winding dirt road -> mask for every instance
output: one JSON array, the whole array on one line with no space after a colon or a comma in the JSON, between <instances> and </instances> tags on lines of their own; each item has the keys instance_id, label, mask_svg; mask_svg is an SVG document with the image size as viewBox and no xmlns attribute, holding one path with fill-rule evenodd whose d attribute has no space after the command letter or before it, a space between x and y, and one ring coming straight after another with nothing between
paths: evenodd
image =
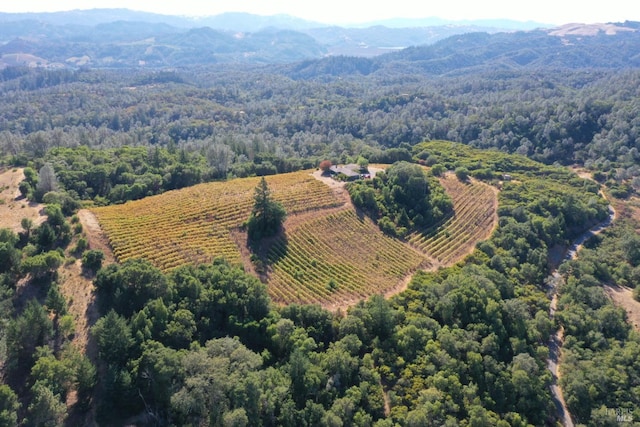
<instances>
[{"instance_id":1,"label":"winding dirt road","mask_svg":"<svg viewBox=\"0 0 640 427\"><path fill-rule=\"evenodd\" d=\"M562 390L559 386L558 382L559 376L559 366L564 335L564 330L561 326L550 338L548 342L549 353L549 357L547 361L547 367L552 374L553 381L551 385L551 391L553 400L557 410L558 417L564 427L573 427L574 424L564 398ZM610 205L607 219L593 227L574 240L573 244L567 249L563 260L571 260L577 258L578 254L584 243L591 237L600 233L612 224L616 218L616 210ZM550 279L548 283L549 290L552 295L549 312L550 320L554 320L557 308L558 294L558 288L562 278L558 272L557 267L552 271ZM606 195L602 194L606 200Z\"/></svg>"}]
</instances>

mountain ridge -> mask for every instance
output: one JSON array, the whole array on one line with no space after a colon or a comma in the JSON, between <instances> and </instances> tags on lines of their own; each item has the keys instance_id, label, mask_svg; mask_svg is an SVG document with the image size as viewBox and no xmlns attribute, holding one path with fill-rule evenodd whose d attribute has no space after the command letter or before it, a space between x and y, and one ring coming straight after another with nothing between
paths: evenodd
<instances>
[{"instance_id":1,"label":"mountain ridge","mask_svg":"<svg viewBox=\"0 0 640 427\"><path fill-rule=\"evenodd\" d=\"M226 20L227 30L207 18L195 20L120 9L97 9L93 10L38 14L0 14L0 68L19 65L52 68L76 67L113 68L143 68L155 69L227 63L246 64L296 64L288 69L295 78L310 78L322 75L343 75L374 72L395 63L404 62L408 71L433 74L441 74L482 68L507 69L526 67L640 67L634 47L639 41L640 23L567 24L559 27L524 30L511 30L475 25L445 25L429 27L396 28L379 25L365 28L323 27L300 29L310 22L283 15L265 17L241 13L221 14L217 19ZM370 64L353 59L334 59L341 56L371 58ZM256 28L252 31L237 30L248 23Z\"/></svg>"},{"instance_id":2,"label":"mountain ridge","mask_svg":"<svg viewBox=\"0 0 640 427\"><path fill-rule=\"evenodd\" d=\"M59 12L37 12L15 13L0 12L0 22L6 22L29 19L56 25L68 25L82 22L86 25L93 25L116 21L162 22L178 27L188 27L211 26L215 28L236 31L253 31L269 26L298 30L325 27L362 28L382 25L391 28L410 28L452 25L489 27L512 30L521 30L552 26L553 25L528 21L521 21L506 19L453 20L434 17L412 18L394 18L364 22L339 25L335 23L312 21L286 14L262 15L243 12L225 12L217 15L201 16L191 16L169 15L134 10L123 8L98 8L94 9L77 9Z\"/></svg>"}]
</instances>

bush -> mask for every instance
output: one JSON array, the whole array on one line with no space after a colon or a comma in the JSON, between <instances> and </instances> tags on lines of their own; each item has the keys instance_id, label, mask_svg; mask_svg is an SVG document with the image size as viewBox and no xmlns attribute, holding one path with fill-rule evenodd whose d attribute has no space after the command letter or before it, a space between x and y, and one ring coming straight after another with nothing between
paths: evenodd
<instances>
[{"instance_id":1,"label":"bush","mask_svg":"<svg viewBox=\"0 0 640 427\"><path fill-rule=\"evenodd\" d=\"M446 168L441 164L434 164L431 169L432 174L435 176L441 176L445 171L446 173Z\"/></svg>"},{"instance_id":2,"label":"bush","mask_svg":"<svg viewBox=\"0 0 640 427\"><path fill-rule=\"evenodd\" d=\"M460 167L456 168L455 173L456 177L462 182L466 182L467 181L469 176L469 172L467 168L463 167Z\"/></svg>"},{"instance_id":3,"label":"bush","mask_svg":"<svg viewBox=\"0 0 640 427\"><path fill-rule=\"evenodd\" d=\"M77 242L76 246L73 251L77 255L81 254L87 250L89 246L88 242L85 238L81 237L80 237Z\"/></svg>"},{"instance_id":4,"label":"bush","mask_svg":"<svg viewBox=\"0 0 640 427\"><path fill-rule=\"evenodd\" d=\"M331 161L329 160L324 160L320 162L319 167L320 170L325 173L329 171L332 165Z\"/></svg>"},{"instance_id":5,"label":"bush","mask_svg":"<svg viewBox=\"0 0 640 427\"><path fill-rule=\"evenodd\" d=\"M104 252L97 250L88 250L83 254L82 259L82 264L83 268L91 271L96 272L102 267L102 263L104 259Z\"/></svg>"}]
</instances>

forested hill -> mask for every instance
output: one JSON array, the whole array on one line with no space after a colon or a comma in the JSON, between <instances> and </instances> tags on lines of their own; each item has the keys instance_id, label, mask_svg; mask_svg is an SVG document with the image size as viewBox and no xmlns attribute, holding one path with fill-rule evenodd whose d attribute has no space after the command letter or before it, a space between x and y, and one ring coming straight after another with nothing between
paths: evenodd
<instances>
[{"instance_id":1,"label":"forested hill","mask_svg":"<svg viewBox=\"0 0 640 427\"><path fill-rule=\"evenodd\" d=\"M439 74L478 69L509 69L527 67L595 67L616 68L637 67L640 63L637 53L639 23L633 22L587 25L533 30L524 25L526 31L492 25L483 22L406 28L392 28L380 25L363 28L330 27L286 16L261 17L245 14L227 14L200 20L193 20L114 9L97 11L75 11L56 14L0 14L0 67L22 65L52 68L161 68L226 63L259 64L310 62L301 64L299 76L314 77L320 74L342 74L355 68L350 64L353 56L370 58L369 72L390 67L407 71ZM350 59L341 61L342 68L331 61L338 55L345 55Z\"/></svg>"},{"instance_id":2,"label":"forested hill","mask_svg":"<svg viewBox=\"0 0 640 427\"><path fill-rule=\"evenodd\" d=\"M298 78L310 78L328 74L332 75L367 74L377 71L398 72L405 74L422 74L437 75L458 74L472 72L509 70L576 69L603 68L607 69L636 68L640 66L640 58L637 48L640 38L640 22L626 22L622 24L584 25L569 25L549 30L524 31L511 33L504 32L493 34L482 32L455 35L433 44L414 46L373 58L330 57L291 66L291 76Z\"/></svg>"}]
</instances>

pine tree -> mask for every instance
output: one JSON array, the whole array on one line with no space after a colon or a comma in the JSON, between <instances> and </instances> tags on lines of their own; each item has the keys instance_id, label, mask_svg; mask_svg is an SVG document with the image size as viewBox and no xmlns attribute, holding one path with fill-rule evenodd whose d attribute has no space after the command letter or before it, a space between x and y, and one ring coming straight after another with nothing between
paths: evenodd
<instances>
[{"instance_id":1,"label":"pine tree","mask_svg":"<svg viewBox=\"0 0 640 427\"><path fill-rule=\"evenodd\" d=\"M270 190L264 176L255 190L254 201L254 207L247 223L248 231L248 235L251 240L258 240L264 237L268 237L274 235L279 231L286 216L286 212L283 206L278 202L272 199Z\"/></svg>"}]
</instances>

